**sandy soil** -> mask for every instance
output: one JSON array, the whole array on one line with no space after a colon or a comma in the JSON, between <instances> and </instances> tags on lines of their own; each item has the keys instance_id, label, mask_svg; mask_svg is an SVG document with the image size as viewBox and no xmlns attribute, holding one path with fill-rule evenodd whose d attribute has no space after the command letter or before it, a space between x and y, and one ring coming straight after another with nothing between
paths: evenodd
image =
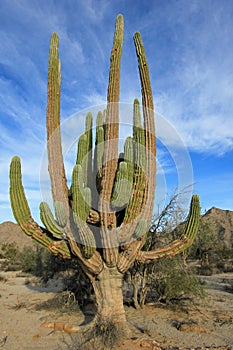
<instances>
[{"instance_id":1,"label":"sandy soil","mask_svg":"<svg viewBox=\"0 0 233 350\"><path fill-rule=\"evenodd\" d=\"M192 349L196 348L203 349L233 349L233 293L226 292L226 286L230 286L233 280L233 274L226 274L207 277L207 297L195 304L185 306L181 308L166 308L161 305L146 305L143 310L137 311L131 307L126 307L127 316L134 334L134 338L127 341L122 341L116 348L125 350L150 349ZM85 321L85 317L91 317L93 313L93 306L89 306L85 312L86 316L80 311L65 313L58 310L38 309L39 305L53 297L60 288L59 283L50 285L46 288L25 285L26 277L17 277L18 272L5 272L0 274L0 317L1 321L0 334L0 348L7 350L44 350L83 349L78 346L78 342L65 333L41 327L44 322L64 322L74 324L79 324ZM76 342L76 347L69 345Z\"/></svg>"}]
</instances>

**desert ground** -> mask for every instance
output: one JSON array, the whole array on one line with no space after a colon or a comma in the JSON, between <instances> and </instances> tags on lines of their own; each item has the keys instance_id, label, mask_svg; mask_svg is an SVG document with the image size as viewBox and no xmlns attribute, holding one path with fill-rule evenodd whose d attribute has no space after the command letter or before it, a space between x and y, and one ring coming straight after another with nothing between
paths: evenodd
<instances>
[{"instance_id":1,"label":"desert ground","mask_svg":"<svg viewBox=\"0 0 233 350\"><path fill-rule=\"evenodd\" d=\"M143 310L136 311L132 306L125 306L127 317L134 336L129 340L122 340L112 348L125 350L150 349L154 350L159 349L233 349L233 295L232 291L233 279L233 273L205 277L206 283L206 298L190 304L186 302L183 306L176 306L168 307L161 304L147 304ZM62 286L59 280L50 282L45 286L37 285L34 281L35 277L22 275L18 272L0 272L0 316L1 320L0 337L0 347L5 350L39 350L86 349L86 345L79 345L81 340L64 332L43 327L44 322L62 322L74 324L80 324L93 316L94 312L94 306L89 304L83 312L78 308L68 311L58 306L52 309L47 302L58 295L63 296L61 290ZM91 349L95 349L94 342Z\"/></svg>"}]
</instances>

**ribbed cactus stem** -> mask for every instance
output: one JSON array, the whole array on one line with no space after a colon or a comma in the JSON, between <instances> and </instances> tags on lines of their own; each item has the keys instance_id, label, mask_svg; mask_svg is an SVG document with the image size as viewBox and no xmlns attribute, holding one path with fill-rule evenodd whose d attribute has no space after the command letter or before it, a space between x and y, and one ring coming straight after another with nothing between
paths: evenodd
<instances>
[{"instance_id":1,"label":"ribbed cactus stem","mask_svg":"<svg viewBox=\"0 0 233 350\"><path fill-rule=\"evenodd\" d=\"M132 137L128 136L130 137L127 137L124 146L124 160L127 164L128 170L128 180L131 185L131 190L132 190L134 171L134 146Z\"/></svg>"},{"instance_id":2,"label":"ribbed cactus stem","mask_svg":"<svg viewBox=\"0 0 233 350\"><path fill-rule=\"evenodd\" d=\"M85 132L87 133L92 132L92 128L93 120L92 113L90 112L88 112L86 116L85 125ZM92 141L91 143L92 137L90 137L89 148L87 149L91 149Z\"/></svg>"},{"instance_id":3,"label":"ribbed cactus stem","mask_svg":"<svg viewBox=\"0 0 233 350\"><path fill-rule=\"evenodd\" d=\"M86 220L89 215L91 207L92 200L92 196L91 189L89 187L85 187L87 188L84 188L83 193L85 204L85 212Z\"/></svg>"},{"instance_id":4,"label":"ribbed cactus stem","mask_svg":"<svg viewBox=\"0 0 233 350\"><path fill-rule=\"evenodd\" d=\"M51 95L52 101L48 101L48 105L47 107L53 114L53 130L50 131L54 132L60 124L60 92L61 76L60 67L61 69L61 64L58 55L58 50L59 40L58 35L57 33L53 33L51 37L50 44L49 64L48 71L48 86L51 93Z\"/></svg>"},{"instance_id":5,"label":"ribbed cactus stem","mask_svg":"<svg viewBox=\"0 0 233 350\"><path fill-rule=\"evenodd\" d=\"M115 245L115 239L114 232L117 224L116 215L111 209L111 197L114 185L114 181L118 165L118 143L119 121L119 104L120 82L120 65L124 33L124 20L122 15L117 15L113 44L110 60L109 82L108 87L106 124L105 135L106 146L104 150L103 161L103 169L101 183L101 190L99 203L100 221L101 228L100 232L102 241L102 245L107 248L103 248L103 257L108 267L116 266L118 255L118 249Z\"/></svg>"},{"instance_id":6,"label":"ribbed cactus stem","mask_svg":"<svg viewBox=\"0 0 233 350\"><path fill-rule=\"evenodd\" d=\"M48 96L46 117L47 127L47 144L49 164L49 171L51 182L53 201L60 201L67 205L66 209L68 212L68 190L63 160L60 127L60 86L61 82L60 63L58 52L58 33L53 33L51 37L50 44L48 75Z\"/></svg>"},{"instance_id":7,"label":"ribbed cactus stem","mask_svg":"<svg viewBox=\"0 0 233 350\"><path fill-rule=\"evenodd\" d=\"M184 237L188 237L190 241L189 245L191 245L197 233L199 225L200 213L200 203L199 196L195 194L194 193L191 200L189 213L185 228L184 233Z\"/></svg>"},{"instance_id":8,"label":"ribbed cactus stem","mask_svg":"<svg viewBox=\"0 0 233 350\"><path fill-rule=\"evenodd\" d=\"M80 164L82 167L84 159L87 153L87 138L86 134L81 134L78 141L77 155L76 164Z\"/></svg>"},{"instance_id":9,"label":"ribbed cactus stem","mask_svg":"<svg viewBox=\"0 0 233 350\"><path fill-rule=\"evenodd\" d=\"M141 119L140 104L139 100L136 98L135 100L134 98L133 113L133 129L137 128L142 127Z\"/></svg>"},{"instance_id":10,"label":"ribbed cactus stem","mask_svg":"<svg viewBox=\"0 0 233 350\"><path fill-rule=\"evenodd\" d=\"M36 241L50 250L53 254L62 256L64 258L70 258L70 252L66 242L62 241L56 242L50 237L47 234L32 218L22 183L21 166L20 158L16 156L12 158L10 169L10 195L11 205L15 219L25 233L30 236Z\"/></svg>"},{"instance_id":11,"label":"ribbed cactus stem","mask_svg":"<svg viewBox=\"0 0 233 350\"><path fill-rule=\"evenodd\" d=\"M86 219L85 202L83 194L83 183L84 183L82 167L80 164L74 166L72 177L72 181L73 199L72 206L73 210L81 219L85 221Z\"/></svg>"},{"instance_id":12,"label":"ribbed cactus stem","mask_svg":"<svg viewBox=\"0 0 233 350\"><path fill-rule=\"evenodd\" d=\"M88 141L86 133L81 135L80 136L78 142L77 158L76 163L77 164L81 165L82 169L84 182L85 186L87 186L87 180L88 176L87 172L88 166Z\"/></svg>"},{"instance_id":13,"label":"ribbed cactus stem","mask_svg":"<svg viewBox=\"0 0 233 350\"><path fill-rule=\"evenodd\" d=\"M65 227L67 223L68 219L67 214L64 208L64 204L61 202L57 201L56 200L54 204L55 214L58 223L61 227Z\"/></svg>"},{"instance_id":14,"label":"ribbed cactus stem","mask_svg":"<svg viewBox=\"0 0 233 350\"><path fill-rule=\"evenodd\" d=\"M141 84L142 99L143 115L144 120L145 140L146 162L145 173L147 180L147 195L144 200L144 209L142 214L142 218L147 221L147 225L150 222L153 210L154 203L154 199L156 180L156 162L155 158L156 154L156 141L155 136L154 113L153 96L151 87L149 70L145 52L140 33L136 32L134 36L134 40L138 61L139 72Z\"/></svg>"},{"instance_id":15,"label":"ribbed cactus stem","mask_svg":"<svg viewBox=\"0 0 233 350\"><path fill-rule=\"evenodd\" d=\"M94 153L93 174L93 188L92 186L93 192L92 198L93 204L93 208L97 209L98 207L99 193L101 188L102 168L103 164L104 142L104 133L103 120L103 116L102 112L98 112L97 118L96 121L96 127L95 146Z\"/></svg>"},{"instance_id":16,"label":"ribbed cactus stem","mask_svg":"<svg viewBox=\"0 0 233 350\"><path fill-rule=\"evenodd\" d=\"M90 188L83 188L83 177L82 168L80 164L74 166L72 177L73 203L72 203L74 220L77 226L79 235L78 239L81 245L80 247L83 255L85 258L90 259L95 252L96 248L96 244L94 236L92 232L86 223L86 220L89 213L90 207L91 197Z\"/></svg>"},{"instance_id":17,"label":"ribbed cactus stem","mask_svg":"<svg viewBox=\"0 0 233 350\"><path fill-rule=\"evenodd\" d=\"M133 129L134 149L135 157L135 163L139 166L143 167L145 170L146 162L146 153L145 134L144 129L142 125L141 120L140 105L138 99L134 99L134 107L133 120L134 124Z\"/></svg>"},{"instance_id":18,"label":"ribbed cactus stem","mask_svg":"<svg viewBox=\"0 0 233 350\"><path fill-rule=\"evenodd\" d=\"M103 116L103 114L100 110L97 114L96 121L96 130L98 127L102 127L104 123Z\"/></svg>"},{"instance_id":19,"label":"ribbed cactus stem","mask_svg":"<svg viewBox=\"0 0 233 350\"><path fill-rule=\"evenodd\" d=\"M23 225L28 222L32 219L31 214L25 194L24 189L22 184L21 165L20 158L16 156L12 158L12 159L10 167L10 195L11 205L13 212L15 218L19 225Z\"/></svg>"},{"instance_id":20,"label":"ribbed cactus stem","mask_svg":"<svg viewBox=\"0 0 233 350\"><path fill-rule=\"evenodd\" d=\"M96 170L97 172L100 171L100 173L103 165L103 161L104 146L104 131L103 127L98 127L98 128L96 131L96 149L95 147L96 153Z\"/></svg>"},{"instance_id":21,"label":"ribbed cactus stem","mask_svg":"<svg viewBox=\"0 0 233 350\"><path fill-rule=\"evenodd\" d=\"M125 207L126 205L129 201L131 193L132 188L132 184L129 181L128 177L129 173L127 163L125 162L120 162L115 181L111 203L112 201L112 206L115 210L117 208L119 209Z\"/></svg>"},{"instance_id":22,"label":"ribbed cactus stem","mask_svg":"<svg viewBox=\"0 0 233 350\"><path fill-rule=\"evenodd\" d=\"M137 238L135 239L139 239L147 232L148 228L147 224L145 220L140 220L137 225L135 230L134 235Z\"/></svg>"},{"instance_id":23,"label":"ribbed cactus stem","mask_svg":"<svg viewBox=\"0 0 233 350\"><path fill-rule=\"evenodd\" d=\"M104 109L103 112L103 125L107 124L106 123L107 117L107 109Z\"/></svg>"},{"instance_id":24,"label":"ribbed cactus stem","mask_svg":"<svg viewBox=\"0 0 233 350\"><path fill-rule=\"evenodd\" d=\"M42 222L45 226L48 231L56 238L62 238L64 232L62 227L57 223L49 206L46 202L41 202L40 207L40 217Z\"/></svg>"},{"instance_id":25,"label":"ribbed cactus stem","mask_svg":"<svg viewBox=\"0 0 233 350\"><path fill-rule=\"evenodd\" d=\"M141 262L149 262L156 259L166 256L167 257L172 257L188 248L193 242L198 230L200 214L200 208L199 195L193 195L191 200L189 213L184 231L180 238L163 247L156 249L152 251L141 251L138 256L137 260Z\"/></svg>"},{"instance_id":26,"label":"ribbed cactus stem","mask_svg":"<svg viewBox=\"0 0 233 350\"><path fill-rule=\"evenodd\" d=\"M87 137L87 159L86 164L87 170L87 179L86 186L88 186L92 187L93 180L92 177L93 176L92 171L92 141L93 143L92 136L92 132L93 122L92 113L90 112L86 114L85 129L85 133Z\"/></svg>"},{"instance_id":27,"label":"ribbed cactus stem","mask_svg":"<svg viewBox=\"0 0 233 350\"><path fill-rule=\"evenodd\" d=\"M145 173L142 168L136 165L135 166L134 174L133 193L131 199L126 209L124 221L123 223L126 224L132 223L135 225L136 220L140 218L140 215L145 204L147 196L147 179Z\"/></svg>"}]
</instances>

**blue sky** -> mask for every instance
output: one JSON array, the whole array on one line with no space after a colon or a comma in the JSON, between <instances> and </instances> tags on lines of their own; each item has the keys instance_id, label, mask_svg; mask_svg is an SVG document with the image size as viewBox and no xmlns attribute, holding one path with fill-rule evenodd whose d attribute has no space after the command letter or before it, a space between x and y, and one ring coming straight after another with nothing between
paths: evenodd
<instances>
[{"instance_id":1,"label":"blue sky","mask_svg":"<svg viewBox=\"0 0 233 350\"><path fill-rule=\"evenodd\" d=\"M213 206L233 210L233 40L233 2L229 0L165 0L120 0L116 1L104 0L10 0L0 0L0 134L0 222L10 220L14 221L9 202L9 164L12 156L17 155L21 156L23 171L23 181L33 216L38 219L38 206L44 195L40 188L46 169L44 158L46 132L45 123L48 54L50 37L53 31L59 32L60 44L60 57L62 65L61 118L65 128L64 135L75 123L78 128L77 134L82 132L83 122L82 110L93 110L93 106L105 104L108 79L109 57L111 50L116 14L123 13L125 21L125 35L121 68L121 103L127 105L132 103L135 97L140 98L140 89L136 58L132 36L136 30L141 32L149 64L157 118L158 152L158 161L159 165L156 208L163 201L163 197L172 193L175 188L193 184L193 192L200 194L202 211ZM69 151L66 159L67 177L71 176L72 166L71 154L75 139L69 145Z\"/></svg>"}]
</instances>

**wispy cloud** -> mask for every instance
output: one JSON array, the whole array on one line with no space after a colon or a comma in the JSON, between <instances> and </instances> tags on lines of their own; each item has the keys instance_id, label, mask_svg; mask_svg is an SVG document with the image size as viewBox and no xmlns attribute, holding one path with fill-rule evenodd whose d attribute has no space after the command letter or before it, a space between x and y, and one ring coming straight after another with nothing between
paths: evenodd
<instances>
[{"instance_id":1,"label":"wispy cloud","mask_svg":"<svg viewBox=\"0 0 233 350\"><path fill-rule=\"evenodd\" d=\"M170 72L165 74L165 81L160 80L157 84L163 86L166 84L167 88L158 93L156 100L158 109L175 125L182 138L189 147L197 151L221 154L230 150L233 148L233 139L231 131L233 127L232 111L233 105L233 71L232 66L233 54L232 50L233 40L229 32L232 28L232 22L231 18L232 8L223 7L215 2L207 2L203 3L197 2L194 14L192 18L182 16L182 21L180 24L186 30L182 32L182 39L179 34L181 29L178 30L178 40L174 42L173 50L172 52L174 69ZM191 22L197 22L194 27ZM207 13L213 14L207 17Z\"/></svg>"}]
</instances>

